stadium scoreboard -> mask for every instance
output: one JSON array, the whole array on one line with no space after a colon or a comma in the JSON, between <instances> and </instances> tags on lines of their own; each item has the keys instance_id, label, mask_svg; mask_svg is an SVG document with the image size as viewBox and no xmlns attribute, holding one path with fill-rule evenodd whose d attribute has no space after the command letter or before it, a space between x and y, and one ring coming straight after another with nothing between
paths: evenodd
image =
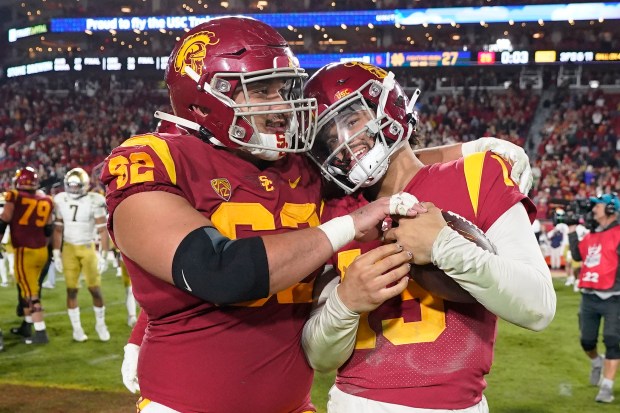
<instances>
[{"instance_id":1,"label":"stadium scoreboard","mask_svg":"<svg viewBox=\"0 0 620 413\"><path fill-rule=\"evenodd\" d=\"M517 66L547 64L579 64L620 63L620 51L615 52L588 50L559 51L551 50L538 50L534 51L522 50L504 51L441 51L413 52L349 53L297 54L301 67L308 69L316 69L333 62L361 61L385 68L412 68L462 66ZM3 68L7 78L47 72L117 71L153 70L154 71L165 70L169 56L159 56L139 55L137 56L94 56L60 57L48 60Z\"/></svg>"}]
</instances>

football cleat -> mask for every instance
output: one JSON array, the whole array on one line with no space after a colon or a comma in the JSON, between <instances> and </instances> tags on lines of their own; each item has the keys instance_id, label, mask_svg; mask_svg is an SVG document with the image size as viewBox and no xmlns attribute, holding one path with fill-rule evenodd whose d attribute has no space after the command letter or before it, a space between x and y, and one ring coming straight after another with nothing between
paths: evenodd
<instances>
[{"instance_id":1,"label":"football cleat","mask_svg":"<svg viewBox=\"0 0 620 413\"><path fill-rule=\"evenodd\" d=\"M25 338L24 341L25 344L45 344L49 343L49 340L45 329L40 331L35 331L35 333L33 336Z\"/></svg>"},{"instance_id":2,"label":"football cleat","mask_svg":"<svg viewBox=\"0 0 620 413\"><path fill-rule=\"evenodd\" d=\"M81 327L80 329L74 330L73 331L73 340L77 342L84 342L88 340L88 336L85 334L83 329Z\"/></svg>"},{"instance_id":3,"label":"football cleat","mask_svg":"<svg viewBox=\"0 0 620 413\"><path fill-rule=\"evenodd\" d=\"M104 342L106 342L110 340L110 334L105 324L101 324L103 325L97 325L95 328L100 340Z\"/></svg>"},{"instance_id":4,"label":"football cleat","mask_svg":"<svg viewBox=\"0 0 620 413\"><path fill-rule=\"evenodd\" d=\"M22 321L22 324L18 327L14 327L9 330L12 334L21 336L25 338L31 337L32 333L32 323L29 323L25 321Z\"/></svg>"}]
</instances>

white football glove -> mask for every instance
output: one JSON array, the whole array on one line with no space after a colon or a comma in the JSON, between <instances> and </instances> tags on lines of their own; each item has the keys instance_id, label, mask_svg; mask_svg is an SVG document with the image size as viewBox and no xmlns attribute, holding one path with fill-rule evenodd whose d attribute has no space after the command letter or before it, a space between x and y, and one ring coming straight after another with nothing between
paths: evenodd
<instances>
[{"instance_id":1,"label":"white football glove","mask_svg":"<svg viewBox=\"0 0 620 413\"><path fill-rule=\"evenodd\" d=\"M59 249L54 249L52 250L54 266L57 272L63 273L63 265L62 261L61 252Z\"/></svg>"},{"instance_id":2,"label":"white football glove","mask_svg":"<svg viewBox=\"0 0 620 413\"><path fill-rule=\"evenodd\" d=\"M523 194L527 195L533 183L533 178L529 162L529 158L523 148L508 141L501 139L487 137L463 143L461 148L463 157L478 152L492 151L509 161L512 166L511 178L519 184L519 189Z\"/></svg>"},{"instance_id":3,"label":"white football glove","mask_svg":"<svg viewBox=\"0 0 620 413\"><path fill-rule=\"evenodd\" d=\"M138 381L137 369L140 346L130 343L124 346L124 356L121 369L123 383L128 390L133 393L137 393L140 389Z\"/></svg>"},{"instance_id":4,"label":"white football glove","mask_svg":"<svg viewBox=\"0 0 620 413\"><path fill-rule=\"evenodd\" d=\"M107 270L108 266L108 261L106 257L101 254L97 254L97 269L99 273L99 274L103 274L103 272Z\"/></svg>"}]
</instances>

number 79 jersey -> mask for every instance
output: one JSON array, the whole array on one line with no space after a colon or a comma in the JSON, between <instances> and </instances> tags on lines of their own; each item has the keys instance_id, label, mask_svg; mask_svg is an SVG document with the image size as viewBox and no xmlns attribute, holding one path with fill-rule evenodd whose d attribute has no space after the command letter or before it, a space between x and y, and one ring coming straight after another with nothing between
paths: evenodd
<instances>
[{"instance_id":1,"label":"number 79 jersey","mask_svg":"<svg viewBox=\"0 0 620 413\"><path fill-rule=\"evenodd\" d=\"M14 211L12 219L10 223L10 234L13 246L17 248L25 247L28 248L41 248L46 246L48 241L47 237L44 232L44 226L48 223L50 216L53 211L53 202L51 198L42 191L29 192L12 189L4 194L7 203L14 203Z\"/></svg>"},{"instance_id":2,"label":"number 79 jersey","mask_svg":"<svg viewBox=\"0 0 620 413\"><path fill-rule=\"evenodd\" d=\"M148 316L149 324L140 352L139 377L142 396L183 412L294 412L313 410L309 398L313 376L300 345L301 331L311 309L312 281L308 279L286 290L267 298L237 305L219 307L199 299L147 273L137 264L123 256L132 281L135 296ZM261 169L225 149L214 147L191 135L150 134L133 137L114 150L107 159L101 179L107 187L106 201L110 213L108 227L113 238L114 209L128 196L142 191L165 191L182 197L212 222L222 234L232 239L281 233L319 224L320 194L320 176L305 156L290 155Z\"/></svg>"},{"instance_id":3,"label":"number 79 jersey","mask_svg":"<svg viewBox=\"0 0 620 413\"><path fill-rule=\"evenodd\" d=\"M87 245L91 243L95 240L95 219L105 217L106 213L105 198L98 193L90 192L76 199L66 192L62 192L54 196L54 203L56 207L56 221L61 220L63 223L63 240L68 243L75 245Z\"/></svg>"}]
</instances>

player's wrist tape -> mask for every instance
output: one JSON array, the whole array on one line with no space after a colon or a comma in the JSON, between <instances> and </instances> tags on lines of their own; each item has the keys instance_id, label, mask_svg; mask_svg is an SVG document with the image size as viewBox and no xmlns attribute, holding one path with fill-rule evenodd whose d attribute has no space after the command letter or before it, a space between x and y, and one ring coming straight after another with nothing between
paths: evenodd
<instances>
[{"instance_id":1,"label":"player's wrist tape","mask_svg":"<svg viewBox=\"0 0 620 413\"><path fill-rule=\"evenodd\" d=\"M181 289L204 300L217 304L229 304L269 297L269 267L266 251L262 238L256 237L234 240L225 237L214 228L205 226L190 232L181 242L174 255L172 266L172 275L174 284Z\"/></svg>"},{"instance_id":2,"label":"player's wrist tape","mask_svg":"<svg viewBox=\"0 0 620 413\"><path fill-rule=\"evenodd\" d=\"M317 228L324 232L331 244L334 252L336 252L347 244L355 239L356 232L353 217L349 215L338 217L319 225Z\"/></svg>"},{"instance_id":3,"label":"player's wrist tape","mask_svg":"<svg viewBox=\"0 0 620 413\"><path fill-rule=\"evenodd\" d=\"M53 249L52 252L54 260L60 260L61 258L61 251L58 249Z\"/></svg>"}]
</instances>

